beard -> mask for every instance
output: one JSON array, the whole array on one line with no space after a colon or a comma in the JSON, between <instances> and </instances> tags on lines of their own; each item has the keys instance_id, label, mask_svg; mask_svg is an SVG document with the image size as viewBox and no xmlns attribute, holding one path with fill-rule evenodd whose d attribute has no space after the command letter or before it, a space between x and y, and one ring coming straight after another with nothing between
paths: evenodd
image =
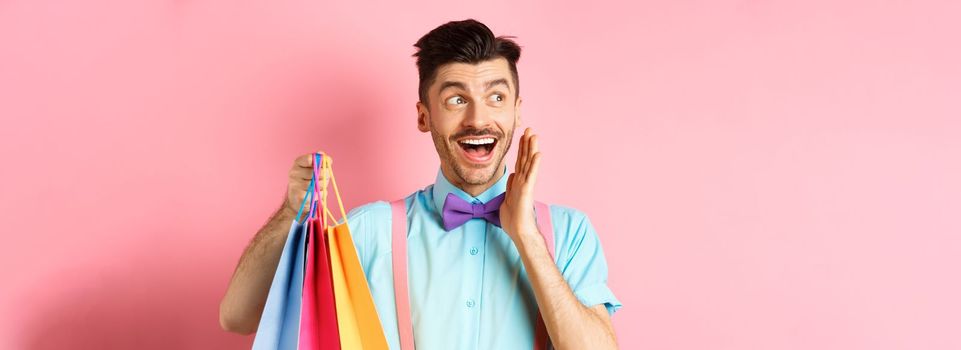
<instances>
[{"instance_id":1,"label":"beard","mask_svg":"<svg viewBox=\"0 0 961 350\"><path fill-rule=\"evenodd\" d=\"M512 143L514 130L512 126L508 131L507 137L503 137L500 133L492 130L484 131L473 131L466 133L461 133L448 139L437 133L432 127L431 132L434 145L443 162L449 165L455 176L465 185L481 185L490 183L503 163L504 158ZM488 165L480 165L467 163L457 152L462 152L461 147L454 139L473 135L493 135L497 141L491 151L493 155L493 161Z\"/></svg>"}]
</instances>

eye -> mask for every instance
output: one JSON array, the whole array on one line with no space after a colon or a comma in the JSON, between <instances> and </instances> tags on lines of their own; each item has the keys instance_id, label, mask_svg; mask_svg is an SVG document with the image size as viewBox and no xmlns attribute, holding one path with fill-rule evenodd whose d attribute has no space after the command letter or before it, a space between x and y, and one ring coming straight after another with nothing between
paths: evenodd
<instances>
[{"instance_id":1,"label":"eye","mask_svg":"<svg viewBox=\"0 0 961 350\"><path fill-rule=\"evenodd\" d=\"M447 102L445 103L454 105L458 104L465 103L467 102L460 96L452 96L445 101Z\"/></svg>"},{"instance_id":2,"label":"eye","mask_svg":"<svg viewBox=\"0 0 961 350\"><path fill-rule=\"evenodd\" d=\"M504 99L503 95L499 94L501 93L497 93L492 95L491 96L492 101L499 102L503 101Z\"/></svg>"}]
</instances>

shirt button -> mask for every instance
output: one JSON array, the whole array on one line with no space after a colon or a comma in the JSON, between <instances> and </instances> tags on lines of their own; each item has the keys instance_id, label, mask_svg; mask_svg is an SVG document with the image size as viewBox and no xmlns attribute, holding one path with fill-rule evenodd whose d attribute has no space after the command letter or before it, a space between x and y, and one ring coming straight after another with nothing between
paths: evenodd
<instances>
[{"instance_id":1,"label":"shirt button","mask_svg":"<svg viewBox=\"0 0 961 350\"><path fill-rule=\"evenodd\" d=\"M474 300L472 299L468 299L466 302L466 304L468 308L472 308L475 304Z\"/></svg>"},{"instance_id":2,"label":"shirt button","mask_svg":"<svg viewBox=\"0 0 961 350\"><path fill-rule=\"evenodd\" d=\"M477 255L479 251L478 248L474 247L471 247L470 251L470 255Z\"/></svg>"}]
</instances>

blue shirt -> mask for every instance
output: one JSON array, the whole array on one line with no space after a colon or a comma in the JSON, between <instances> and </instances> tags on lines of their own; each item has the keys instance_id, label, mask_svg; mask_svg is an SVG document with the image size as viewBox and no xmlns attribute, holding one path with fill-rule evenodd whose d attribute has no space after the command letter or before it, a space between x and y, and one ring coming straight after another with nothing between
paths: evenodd
<instances>
[{"instance_id":1,"label":"blue shirt","mask_svg":"<svg viewBox=\"0 0 961 350\"><path fill-rule=\"evenodd\" d=\"M536 301L519 253L511 238L499 227L479 218L472 219L448 233L442 226L442 209L447 193L453 193L471 203L486 202L505 191L508 174L505 164L505 172L497 182L484 192L475 197L452 185L439 169L434 183L407 196L409 294L415 343L418 349L533 349L534 320L537 314ZM611 315L622 306L607 285L608 268L599 239L587 216L574 208L551 204L550 208L555 236L555 260L560 271L579 301L587 306L604 304ZM382 324L391 349L400 349L394 298L391 252L391 209L388 201L375 201L349 210L347 221Z\"/></svg>"}]
</instances>

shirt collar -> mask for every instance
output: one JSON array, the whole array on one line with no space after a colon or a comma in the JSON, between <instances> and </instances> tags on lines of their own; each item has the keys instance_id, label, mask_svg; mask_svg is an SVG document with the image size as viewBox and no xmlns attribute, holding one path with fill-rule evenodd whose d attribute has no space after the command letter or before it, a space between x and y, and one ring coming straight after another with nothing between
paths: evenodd
<instances>
[{"instance_id":1,"label":"shirt collar","mask_svg":"<svg viewBox=\"0 0 961 350\"><path fill-rule=\"evenodd\" d=\"M432 190L433 202L438 215L443 215L443 206L448 194L453 193L469 203L474 203L476 200L485 203L497 196L506 191L507 180L508 178L507 165L503 164L504 171L500 178L489 188L477 196L472 196L449 182L444 175L441 169L439 169Z\"/></svg>"}]
</instances>

